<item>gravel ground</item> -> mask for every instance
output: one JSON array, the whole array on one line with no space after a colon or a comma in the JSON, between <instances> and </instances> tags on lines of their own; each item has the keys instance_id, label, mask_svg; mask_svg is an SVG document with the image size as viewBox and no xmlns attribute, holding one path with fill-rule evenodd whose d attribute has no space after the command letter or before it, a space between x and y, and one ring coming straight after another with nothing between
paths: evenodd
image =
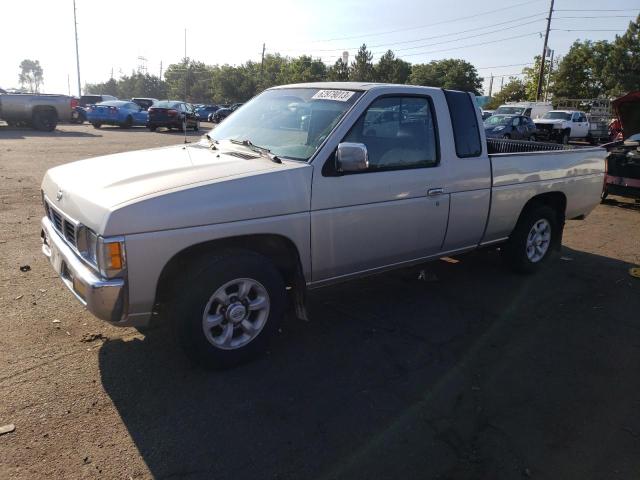
<instances>
[{"instance_id":1,"label":"gravel ground","mask_svg":"<svg viewBox=\"0 0 640 480\"><path fill-rule=\"evenodd\" d=\"M503 267L494 249L459 257L457 263L440 261L424 266L426 281L418 280L418 267L314 291L310 296L310 323L288 320L264 359L226 372L206 373L189 366L162 327L143 335L132 329L116 329L88 315L63 286L40 253L40 181L47 168L80 158L183 142L180 134L63 125L51 135L0 126L0 425L15 424L15 431L0 436L0 479L140 478L407 479L640 479L640 281L627 274L630 266L640 263L640 205L618 198L601 205L584 221L568 221L561 258L536 276L516 276Z\"/></svg>"}]
</instances>

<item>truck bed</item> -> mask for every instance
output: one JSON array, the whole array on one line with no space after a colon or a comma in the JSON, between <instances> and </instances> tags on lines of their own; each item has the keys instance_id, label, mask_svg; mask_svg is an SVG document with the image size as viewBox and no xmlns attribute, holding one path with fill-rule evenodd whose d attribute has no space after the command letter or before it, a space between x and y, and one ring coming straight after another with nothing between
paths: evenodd
<instances>
[{"instance_id":1,"label":"truck bed","mask_svg":"<svg viewBox=\"0 0 640 480\"><path fill-rule=\"evenodd\" d=\"M484 242L496 241L505 237L512 231L519 214L528 200L536 195L555 192L566 205L566 218L570 219L587 215L598 203L604 180L604 163L607 151L599 147L581 147L534 142L488 139L487 144L492 174L492 187L491 210Z\"/></svg>"}]
</instances>

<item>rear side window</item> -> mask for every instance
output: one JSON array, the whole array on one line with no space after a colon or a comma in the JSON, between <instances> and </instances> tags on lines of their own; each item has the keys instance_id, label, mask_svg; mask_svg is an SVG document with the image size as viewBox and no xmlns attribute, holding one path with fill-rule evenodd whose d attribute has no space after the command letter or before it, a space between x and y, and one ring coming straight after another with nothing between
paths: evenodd
<instances>
[{"instance_id":1,"label":"rear side window","mask_svg":"<svg viewBox=\"0 0 640 480\"><path fill-rule=\"evenodd\" d=\"M444 90L451 117L455 142L456 153L459 158L474 157L481 155L482 149L476 114L476 108L468 93L458 91Z\"/></svg>"}]
</instances>

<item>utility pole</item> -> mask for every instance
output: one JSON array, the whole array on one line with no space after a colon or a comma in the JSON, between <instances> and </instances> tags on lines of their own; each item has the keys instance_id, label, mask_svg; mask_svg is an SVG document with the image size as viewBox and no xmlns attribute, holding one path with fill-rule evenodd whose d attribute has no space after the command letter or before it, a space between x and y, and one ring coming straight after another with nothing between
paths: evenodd
<instances>
[{"instance_id":1,"label":"utility pole","mask_svg":"<svg viewBox=\"0 0 640 480\"><path fill-rule=\"evenodd\" d=\"M504 82L504 75L503 77L502 75L501 80L500 90L502 90Z\"/></svg>"},{"instance_id":2,"label":"utility pole","mask_svg":"<svg viewBox=\"0 0 640 480\"><path fill-rule=\"evenodd\" d=\"M162 74L163 66L162 60L160 63L159 79L161 82L162 78Z\"/></svg>"},{"instance_id":3,"label":"utility pole","mask_svg":"<svg viewBox=\"0 0 640 480\"><path fill-rule=\"evenodd\" d=\"M113 67L111 68L110 79L113 79Z\"/></svg>"},{"instance_id":4,"label":"utility pole","mask_svg":"<svg viewBox=\"0 0 640 480\"><path fill-rule=\"evenodd\" d=\"M553 12L554 0L551 0L549 14L547 18L547 25L544 40L544 44L541 57L540 68L538 78L536 100L540 100L542 91L542 86L544 78L545 58L546 53L551 21Z\"/></svg>"},{"instance_id":5,"label":"utility pole","mask_svg":"<svg viewBox=\"0 0 640 480\"><path fill-rule=\"evenodd\" d=\"M260 85L262 89L263 83L263 67L264 63L265 47L266 46L265 43L263 43L261 60L260 77Z\"/></svg>"},{"instance_id":6,"label":"utility pole","mask_svg":"<svg viewBox=\"0 0 640 480\"><path fill-rule=\"evenodd\" d=\"M75 0L73 0L74 17L75 39L76 52L77 70L78 95L80 98L81 94L81 84L80 69L79 58L78 39L77 26L76 11L76 7Z\"/></svg>"},{"instance_id":7,"label":"utility pole","mask_svg":"<svg viewBox=\"0 0 640 480\"><path fill-rule=\"evenodd\" d=\"M550 80L552 73L553 65L554 51L552 48L550 51L551 53L549 66L549 70L547 75L547 79L545 91L544 99L545 103L548 99Z\"/></svg>"},{"instance_id":8,"label":"utility pole","mask_svg":"<svg viewBox=\"0 0 640 480\"><path fill-rule=\"evenodd\" d=\"M494 79L493 75L491 74L489 86L489 90L488 95L490 99L492 96L493 81Z\"/></svg>"}]
</instances>

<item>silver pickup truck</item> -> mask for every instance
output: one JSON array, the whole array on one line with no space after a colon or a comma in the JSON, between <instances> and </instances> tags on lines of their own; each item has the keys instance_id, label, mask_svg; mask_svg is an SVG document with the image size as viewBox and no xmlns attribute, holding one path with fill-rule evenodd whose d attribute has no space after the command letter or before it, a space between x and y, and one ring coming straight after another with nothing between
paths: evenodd
<instances>
[{"instance_id":1,"label":"silver pickup truck","mask_svg":"<svg viewBox=\"0 0 640 480\"><path fill-rule=\"evenodd\" d=\"M0 92L0 120L4 120L11 126L23 124L31 126L36 130L47 131L51 131L55 129L59 121L70 121L73 109L78 105L78 101L72 97L61 95L37 94L13 94Z\"/></svg>"},{"instance_id":2,"label":"silver pickup truck","mask_svg":"<svg viewBox=\"0 0 640 480\"><path fill-rule=\"evenodd\" d=\"M498 244L513 268L528 273L540 267L560 245L565 219L584 218L599 202L603 183L605 150L598 148L579 148L502 140L485 141L480 114L470 94L428 87L354 83L319 83L274 87L257 96L195 144L124 153L70 163L48 170L42 184L45 215L42 221L43 251L68 288L95 316L120 326L147 326L157 305L167 305L171 322L188 355L207 367L223 367L237 364L262 351L288 308L305 319L305 291L335 282Z\"/></svg>"}]
</instances>

